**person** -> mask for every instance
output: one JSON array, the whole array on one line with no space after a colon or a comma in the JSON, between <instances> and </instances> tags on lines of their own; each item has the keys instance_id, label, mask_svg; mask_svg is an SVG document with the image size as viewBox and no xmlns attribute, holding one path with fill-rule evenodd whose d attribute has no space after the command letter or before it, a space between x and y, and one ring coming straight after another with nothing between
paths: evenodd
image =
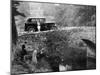
<instances>
[{"instance_id":1,"label":"person","mask_svg":"<svg viewBox=\"0 0 100 75\"><path fill-rule=\"evenodd\" d=\"M37 50L34 50L32 56L32 61L33 63L37 63L37 59L36 54L37 56Z\"/></svg>"},{"instance_id":2,"label":"person","mask_svg":"<svg viewBox=\"0 0 100 75\"><path fill-rule=\"evenodd\" d=\"M24 61L24 56L27 55L27 52L25 48L26 41L25 44L22 45L21 57L21 60Z\"/></svg>"}]
</instances>

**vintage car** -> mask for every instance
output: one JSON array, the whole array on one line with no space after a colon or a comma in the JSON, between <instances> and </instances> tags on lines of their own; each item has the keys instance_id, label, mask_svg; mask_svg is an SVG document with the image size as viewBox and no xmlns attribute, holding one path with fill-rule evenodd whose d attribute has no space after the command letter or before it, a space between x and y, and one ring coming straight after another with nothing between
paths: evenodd
<instances>
[{"instance_id":1,"label":"vintage car","mask_svg":"<svg viewBox=\"0 0 100 75\"><path fill-rule=\"evenodd\" d=\"M31 31L35 32L39 31L38 25L39 26L40 26L40 31L44 31L51 30L56 28L56 24L53 22L44 22L47 20L44 18L28 18L26 22L25 21L25 26L24 31L28 32L26 31L30 32ZM39 23L40 24L38 24L38 23Z\"/></svg>"}]
</instances>

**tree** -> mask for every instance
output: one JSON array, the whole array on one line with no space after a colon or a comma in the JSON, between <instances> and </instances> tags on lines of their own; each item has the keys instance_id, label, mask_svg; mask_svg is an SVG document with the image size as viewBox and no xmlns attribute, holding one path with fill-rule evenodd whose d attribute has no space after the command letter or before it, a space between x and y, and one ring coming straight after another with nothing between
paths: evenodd
<instances>
[{"instance_id":1,"label":"tree","mask_svg":"<svg viewBox=\"0 0 100 75\"><path fill-rule=\"evenodd\" d=\"M18 12L16 7L15 6L15 5L19 5L19 2L15 1L12 1L12 6L11 10L12 14L11 12L12 17L11 18L12 20L11 24L12 22L11 28L12 32L11 30L12 34L12 43L15 44L16 44L17 38L18 38L18 34L15 22L14 16L19 15L26 17L25 16L23 13L20 13Z\"/></svg>"}]
</instances>

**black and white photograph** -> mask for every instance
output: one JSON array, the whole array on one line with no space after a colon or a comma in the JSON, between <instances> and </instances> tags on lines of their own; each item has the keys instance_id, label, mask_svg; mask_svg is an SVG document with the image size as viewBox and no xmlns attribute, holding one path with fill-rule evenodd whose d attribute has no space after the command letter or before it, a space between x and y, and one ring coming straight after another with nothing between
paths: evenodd
<instances>
[{"instance_id":1,"label":"black and white photograph","mask_svg":"<svg viewBox=\"0 0 100 75\"><path fill-rule=\"evenodd\" d=\"M61 72L74 71L91 70L95 70L96 68L96 6L94 5L88 5L63 3L43 2L33 1L15 0L11 0L11 44L10 59L10 63L11 75L29 74L42 73Z\"/></svg>"}]
</instances>

